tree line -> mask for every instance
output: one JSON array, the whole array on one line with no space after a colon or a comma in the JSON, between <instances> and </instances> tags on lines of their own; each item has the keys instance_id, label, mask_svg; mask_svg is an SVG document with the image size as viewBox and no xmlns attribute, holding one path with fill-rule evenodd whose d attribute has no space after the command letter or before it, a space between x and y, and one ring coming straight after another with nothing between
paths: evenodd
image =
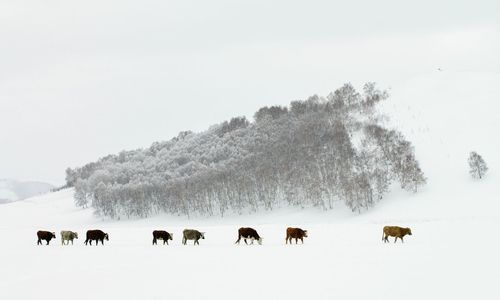
<instances>
[{"instance_id":1,"label":"tree line","mask_svg":"<svg viewBox=\"0 0 500 300\"><path fill-rule=\"evenodd\" d=\"M394 182L407 191L415 192L427 182L415 156L413 145L399 132L385 128L382 123L383 116L376 109L378 103L388 98L387 92L379 90L372 82L364 85L362 92L358 92L351 84L346 84L325 97L313 96L305 100L292 101L288 106L261 107L254 115L254 120L250 121L243 117L236 117L211 127L204 132L196 133L186 131L167 141L154 143L148 148L121 152L115 155L109 155L80 167L66 170L66 185L75 189L75 202L77 206L93 206L97 215L114 218L127 217L146 217L163 212L182 215L224 215L228 212L245 213L285 206L316 207L332 209L337 202L342 202L354 212L360 212L373 206L385 196Z\"/></svg>"}]
</instances>

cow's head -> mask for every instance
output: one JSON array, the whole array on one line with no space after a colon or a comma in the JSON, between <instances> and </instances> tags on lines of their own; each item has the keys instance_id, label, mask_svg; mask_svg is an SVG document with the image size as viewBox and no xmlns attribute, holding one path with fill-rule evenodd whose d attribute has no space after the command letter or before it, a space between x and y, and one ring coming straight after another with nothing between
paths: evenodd
<instances>
[{"instance_id":1,"label":"cow's head","mask_svg":"<svg viewBox=\"0 0 500 300\"><path fill-rule=\"evenodd\" d=\"M406 228L407 233L408 235L412 235L411 229L410 228Z\"/></svg>"},{"instance_id":2,"label":"cow's head","mask_svg":"<svg viewBox=\"0 0 500 300\"><path fill-rule=\"evenodd\" d=\"M168 238L169 240L173 240L173 233L169 233L169 237Z\"/></svg>"},{"instance_id":3,"label":"cow's head","mask_svg":"<svg viewBox=\"0 0 500 300\"><path fill-rule=\"evenodd\" d=\"M74 238L78 239L78 233L76 232L74 232Z\"/></svg>"},{"instance_id":4,"label":"cow's head","mask_svg":"<svg viewBox=\"0 0 500 300\"><path fill-rule=\"evenodd\" d=\"M304 237L308 237L308 235L307 230L304 230Z\"/></svg>"},{"instance_id":5,"label":"cow's head","mask_svg":"<svg viewBox=\"0 0 500 300\"><path fill-rule=\"evenodd\" d=\"M261 236L258 240L259 245L262 245L263 238Z\"/></svg>"},{"instance_id":6,"label":"cow's head","mask_svg":"<svg viewBox=\"0 0 500 300\"><path fill-rule=\"evenodd\" d=\"M201 236L201 239L205 239L205 235L204 237L205 233L206 232L200 232Z\"/></svg>"},{"instance_id":7,"label":"cow's head","mask_svg":"<svg viewBox=\"0 0 500 300\"><path fill-rule=\"evenodd\" d=\"M105 232L104 239L108 241L109 241L109 235L106 233Z\"/></svg>"},{"instance_id":8,"label":"cow's head","mask_svg":"<svg viewBox=\"0 0 500 300\"><path fill-rule=\"evenodd\" d=\"M56 239L54 238L56 238L55 232L51 232L52 236L52 238Z\"/></svg>"}]
</instances>

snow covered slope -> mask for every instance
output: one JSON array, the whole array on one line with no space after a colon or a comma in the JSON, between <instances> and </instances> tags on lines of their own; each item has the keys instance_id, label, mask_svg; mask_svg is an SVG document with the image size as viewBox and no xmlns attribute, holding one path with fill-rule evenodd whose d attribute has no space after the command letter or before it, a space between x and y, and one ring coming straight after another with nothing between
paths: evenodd
<instances>
[{"instance_id":1,"label":"snow covered slope","mask_svg":"<svg viewBox=\"0 0 500 300\"><path fill-rule=\"evenodd\" d=\"M0 204L15 201L21 200L37 195L49 192L54 186L47 183L40 182L28 181L23 182L9 179L0 179Z\"/></svg>"},{"instance_id":2,"label":"snow covered slope","mask_svg":"<svg viewBox=\"0 0 500 300\"><path fill-rule=\"evenodd\" d=\"M237 299L493 299L500 297L496 284L500 279L500 245L497 232L500 225L499 176L500 162L498 158L500 125L499 117L500 74L439 73L422 75L392 89L391 97L383 109L392 115L391 124L404 132L415 145L417 156L428 179L428 185L417 195L396 190L373 209L361 215L354 214L342 207L332 211L286 209L252 215L188 219L184 217L163 215L148 219L112 221L94 218L90 209L75 208L72 201L72 190L66 190L0 206L1 265L0 280L0 299L32 299L36 297L59 299ZM80 235L74 246L61 246L59 234L50 246L36 246L36 232L40 229L55 231L76 230ZM490 171L483 180L472 180L468 174L467 155L472 150L478 151L489 165ZM381 243L383 225L411 226L413 235L405 238L405 244ZM240 226L253 226L265 238L262 246L233 245ZM309 230L310 235L303 245L284 245L285 229L289 226L298 226ZM85 230L99 228L109 233L110 241L104 246L83 246ZM207 233L198 246L181 244L181 233L183 228L196 228ZM151 246L153 229L165 229L175 234L170 246Z\"/></svg>"}]
</instances>

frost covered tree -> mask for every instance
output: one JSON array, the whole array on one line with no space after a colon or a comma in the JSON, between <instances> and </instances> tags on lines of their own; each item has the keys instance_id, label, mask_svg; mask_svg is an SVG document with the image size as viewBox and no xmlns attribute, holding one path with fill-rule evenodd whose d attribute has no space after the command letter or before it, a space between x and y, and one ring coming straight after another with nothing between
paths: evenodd
<instances>
[{"instance_id":1,"label":"frost covered tree","mask_svg":"<svg viewBox=\"0 0 500 300\"><path fill-rule=\"evenodd\" d=\"M488 170L486 163L483 158L479 154L474 151L472 151L469 156L468 163L470 168L469 172L473 178L480 179L483 177Z\"/></svg>"},{"instance_id":2,"label":"frost covered tree","mask_svg":"<svg viewBox=\"0 0 500 300\"><path fill-rule=\"evenodd\" d=\"M292 101L289 106L273 106L260 108L254 115L254 120L250 121L243 117L237 117L212 126L208 130L197 133L186 131L167 141L153 143L150 147L109 155L81 167L66 170L67 185L75 188L75 204L84 207L90 204L98 215L114 218L127 217L145 217L162 212L181 215L225 215L229 210L237 213L254 212L260 209L270 210L285 205L331 209L339 202L343 203L354 212L361 212L370 208L383 198L393 182L397 182L406 190L416 192L426 181L415 157L413 147L400 132L383 128L376 109L377 104L388 98L387 92L378 90L373 83L368 83L360 93L349 83L324 97L315 95L303 100Z\"/></svg>"}]
</instances>

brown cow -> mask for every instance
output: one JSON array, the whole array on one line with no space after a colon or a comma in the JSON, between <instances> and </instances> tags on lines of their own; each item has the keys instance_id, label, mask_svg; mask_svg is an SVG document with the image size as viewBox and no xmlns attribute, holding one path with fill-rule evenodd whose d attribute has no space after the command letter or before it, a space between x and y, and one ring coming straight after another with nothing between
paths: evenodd
<instances>
[{"instance_id":1,"label":"brown cow","mask_svg":"<svg viewBox=\"0 0 500 300\"><path fill-rule=\"evenodd\" d=\"M247 239L249 239L251 240L251 244L253 244L254 240L257 240L260 246L261 245L262 245L263 238L259 236L259 235L256 230L252 228L247 228L243 227L238 229L238 238L236 242L238 245L242 237L243 238L246 245L247 244L248 246Z\"/></svg>"},{"instance_id":2,"label":"brown cow","mask_svg":"<svg viewBox=\"0 0 500 300\"><path fill-rule=\"evenodd\" d=\"M104 245L104 240L105 240L109 241L109 235L100 230L88 230L86 234L86 239L84 243L85 243L86 246L89 241L91 246L94 239L96 242L96 246L97 246L99 241L101 241L102 245Z\"/></svg>"},{"instance_id":3,"label":"brown cow","mask_svg":"<svg viewBox=\"0 0 500 300\"><path fill-rule=\"evenodd\" d=\"M308 237L307 232L307 230L303 230L299 228L293 228L289 227L286 231L286 243L287 245L289 240L291 245L292 243L292 239L295 238L297 244L299 238L302 242L303 245L303 239L304 237Z\"/></svg>"},{"instance_id":4,"label":"brown cow","mask_svg":"<svg viewBox=\"0 0 500 300\"><path fill-rule=\"evenodd\" d=\"M394 236L395 238L395 243L399 237L403 243L403 237L406 235L412 235L411 229L409 228L404 228L396 226L385 226L383 229L382 241L384 241L384 243L389 242L388 239L389 236Z\"/></svg>"},{"instance_id":5,"label":"brown cow","mask_svg":"<svg viewBox=\"0 0 500 300\"><path fill-rule=\"evenodd\" d=\"M199 239L205 239L204 234L206 233L202 232L197 231L199 230L188 229L184 229L183 232L183 238L182 242L185 246L187 244L187 240L194 240L194 245L198 244L199 246Z\"/></svg>"},{"instance_id":6,"label":"brown cow","mask_svg":"<svg viewBox=\"0 0 500 300\"><path fill-rule=\"evenodd\" d=\"M38 238L37 245L41 245L42 243L41 239L42 240L46 240L46 245L49 245L50 240L53 238L55 239L56 237L55 232L43 231L39 231L38 230L37 235Z\"/></svg>"},{"instance_id":7,"label":"brown cow","mask_svg":"<svg viewBox=\"0 0 500 300\"><path fill-rule=\"evenodd\" d=\"M173 240L173 234L163 230L156 230L154 231L153 232L153 245L155 245L157 244L157 240L163 240L163 244L165 244L165 242L168 246L168 240Z\"/></svg>"}]
</instances>

